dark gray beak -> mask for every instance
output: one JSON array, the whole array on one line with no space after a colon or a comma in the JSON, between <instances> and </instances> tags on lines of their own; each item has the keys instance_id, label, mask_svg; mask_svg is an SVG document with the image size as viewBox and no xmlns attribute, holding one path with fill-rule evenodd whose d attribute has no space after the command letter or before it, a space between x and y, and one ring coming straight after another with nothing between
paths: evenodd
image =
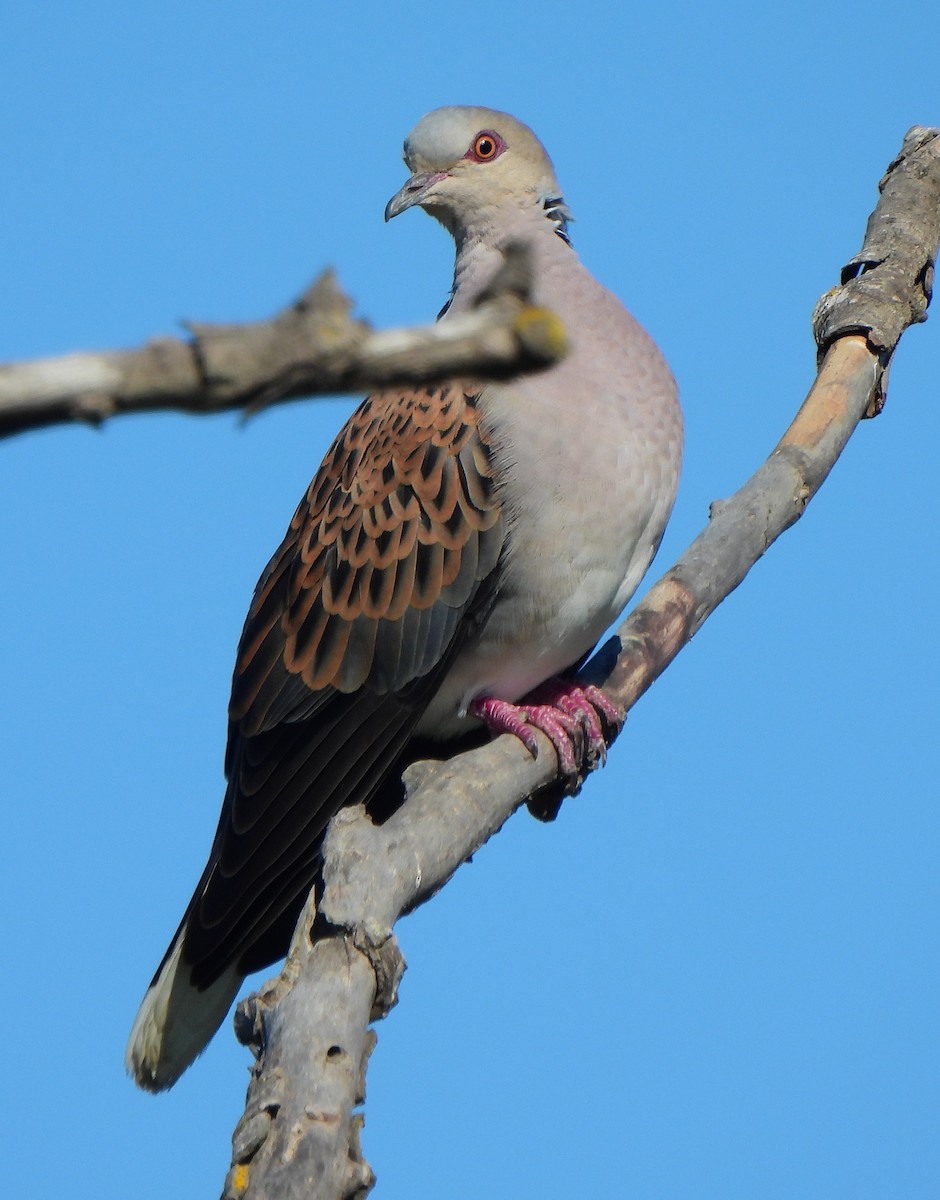
<instances>
[{"instance_id":1,"label":"dark gray beak","mask_svg":"<svg viewBox=\"0 0 940 1200\"><path fill-rule=\"evenodd\" d=\"M391 199L388 203L385 210L385 221L390 220L412 206L420 205L433 185L445 177L446 172L427 172L414 174L400 190Z\"/></svg>"}]
</instances>

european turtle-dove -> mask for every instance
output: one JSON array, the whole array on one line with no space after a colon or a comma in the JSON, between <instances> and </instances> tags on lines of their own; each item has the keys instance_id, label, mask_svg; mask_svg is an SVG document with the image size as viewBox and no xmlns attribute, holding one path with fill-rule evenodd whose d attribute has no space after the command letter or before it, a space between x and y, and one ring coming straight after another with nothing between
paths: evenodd
<instances>
[{"instance_id":1,"label":"european turtle-dove","mask_svg":"<svg viewBox=\"0 0 940 1200\"><path fill-rule=\"evenodd\" d=\"M364 401L336 438L256 589L238 649L230 706L224 805L208 864L136 1018L127 1051L127 1067L140 1086L155 1091L171 1086L217 1031L245 975L282 957L315 875L325 825L343 804L372 799L416 737L448 740L480 724L514 732L534 748L533 725L550 734L563 770L573 769L570 733L577 722L594 743L610 710L599 696L554 679L583 658L629 601L657 548L673 504L681 458L682 424L674 380L656 347L623 306L586 271L569 242L567 208L543 146L525 124L485 107L447 107L428 114L407 137L403 156L412 176L387 205L386 220L419 205L448 228L457 245L453 289L443 320L469 308L500 266L502 246L522 240L533 255L534 301L559 313L572 351L547 371L497 385L456 381L441 387L382 393ZM514 704L550 680L538 703Z\"/></svg>"}]
</instances>

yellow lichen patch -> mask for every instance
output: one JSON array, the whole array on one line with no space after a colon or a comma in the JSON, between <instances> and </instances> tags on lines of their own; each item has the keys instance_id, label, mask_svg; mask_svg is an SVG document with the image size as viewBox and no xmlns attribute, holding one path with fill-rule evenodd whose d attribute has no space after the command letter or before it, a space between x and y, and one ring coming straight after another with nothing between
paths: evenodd
<instances>
[{"instance_id":1,"label":"yellow lichen patch","mask_svg":"<svg viewBox=\"0 0 940 1200\"><path fill-rule=\"evenodd\" d=\"M237 1194L243 1193L247 1188L249 1180L249 1164L245 1163L240 1163L234 1167L231 1180L232 1190Z\"/></svg>"},{"instance_id":2,"label":"yellow lichen patch","mask_svg":"<svg viewBox=\"0 0 940 1200\"><path fill-rule=\"evenodd\" d=\"M514 329L524 347L531 352L551 360L564 356L568 350L564 324L560 318L550 309L534 306L525 307L514 322Z\"/></svg>"}]
</instances>

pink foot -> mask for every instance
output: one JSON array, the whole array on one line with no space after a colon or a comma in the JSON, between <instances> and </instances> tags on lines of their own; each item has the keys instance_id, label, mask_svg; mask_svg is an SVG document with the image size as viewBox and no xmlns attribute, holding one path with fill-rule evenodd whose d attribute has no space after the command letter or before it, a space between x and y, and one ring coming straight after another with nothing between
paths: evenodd
<instances>
[{"instance_id":1,"label":"pink foot","mask_svg":"<svg viewBox=\"0 0 940 1200\"><path fill-rule=\"evenodd\" d=\"M619 731L624 721L624 715L595 685L582 686L573 681L561 679L550 679L536 689L531 697L540 703L550 705L559 710L575 721L586 737L586 746L589 762L598 761L603 764L606 760L608 744L600 717L605 721L612 731Z\"/></svg>"},{"instance_id":2,"label":"pink foot","mask_svg":"<svg viewBox=\"0 0 940 1200\"><path fill-rule=\"evenodd\" d=\"M482 696L471 703L468 713L482 720L493 733L510 733L519 738L535 758L538 744L534 731L539 730L547 736L555 748L561 773L575 777L579 772L578 760L586 749L588 762L605 761L607 744L599 714L616 730L620 728L623 719L618 709L593 684L583 688L572 681L555 679L548 681L533 692L530 701L518 705L492 697Z\"/></svg>"}]
</instances>

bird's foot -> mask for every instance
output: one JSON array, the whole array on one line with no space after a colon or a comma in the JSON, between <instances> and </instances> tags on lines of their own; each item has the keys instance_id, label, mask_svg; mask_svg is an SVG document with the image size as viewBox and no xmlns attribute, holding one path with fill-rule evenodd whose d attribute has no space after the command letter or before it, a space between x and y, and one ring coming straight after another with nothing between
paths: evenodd
<instances>
[{"instance_id":1,"label":"bird's foot","mask_svg":"<svg viewBox=\"0 0 940 1200\"><path fill-rule=\"evenodd\" d=\"M548 737L556 751L560 772L569 778L577 776L584 761L589 765L605 761L608 741L602 725L605 721L612 731L618 731L623 722L623 714L595 685L582 686L570 680L552 679L541 685L521 705L487 696L476 699L469 707L469 714L482 720L494 734L511 733L522 741L533 757L537 756L538 745L536 730L540 731Z\"/></svg>"},{"instance_id":2,"label":"bird's foot","mask_svg":"<svg viewBox=\"0 0 940 1200\"><path fill-rule=\"evenodd\" d=\"M613 733L619 732L624 722L624 713L595 685L580 685L576 681L557 678L548 680L532 693L532 698L544 705L550 705L576 722L585 740L585 750L589 764L605 763L609 741L604 725Z\"/></svg>"}]
</instances>

